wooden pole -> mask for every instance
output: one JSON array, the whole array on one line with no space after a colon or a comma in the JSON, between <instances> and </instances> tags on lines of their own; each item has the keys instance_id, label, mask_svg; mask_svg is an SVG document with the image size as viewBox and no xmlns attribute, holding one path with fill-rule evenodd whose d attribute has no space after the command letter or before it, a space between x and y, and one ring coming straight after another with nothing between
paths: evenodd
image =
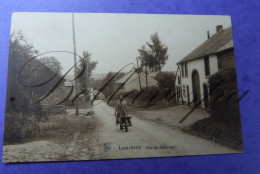
<instances>
[{"instance_id":1,"label":"wooden pole","mask_svg":"<svg viewBox=\"0 0 260 174\"><path fill-rule=\"evenodd\" d=\"M146 82L146 89L148 86L148 80L147 75L148 77L147 67L145 65L145 70Z\"/></svg>"},{"instance_id":2,"label":"wooden pole","mask_svg":"<svg viewBox=\"0 0 260 174\"><path fill-rule=\"evenodd\" d=\"M137 62L138 74L139 80L140 90L141 92L141 85L140 72L138 60L138 58L136 58Z\"/></svg>"},{"instance_id":3,"label":"wooden pole","mask_svg":"<svg viewBox=\"0 0 260 174\"><path fill-rule=\"evenodd\" d=\"M87 76L86 81L86 89L84 90L86 90L90 89L89 84L89 57L87 57L86 66L86 78ZM86 101L85 101L88 106L88 99L87 101L89 92L84 94L87 95L85 97Z\"/></svg>"},{"instance_id":4,"label":"wooden pole","mask_svg":"<svg viewBox=\"0 0 260 174\"><path fill-rule=\"evenodd\" d=\"M77 83L77 78L76 80L77 74L77 67L76 63L77 65L76 56L76 47L75 36L75 32L74 19L74 15L72 12L72 25L73 37L73 41L74 57L74 66L75 64L74 69L74 75L75 81L74 92L76 97L77 93L77 86L78 88ZM79 115L79 111L78 104L77 100L75 100L76 112L76 116L78 116Z\"/></svg>"}]
</instances>

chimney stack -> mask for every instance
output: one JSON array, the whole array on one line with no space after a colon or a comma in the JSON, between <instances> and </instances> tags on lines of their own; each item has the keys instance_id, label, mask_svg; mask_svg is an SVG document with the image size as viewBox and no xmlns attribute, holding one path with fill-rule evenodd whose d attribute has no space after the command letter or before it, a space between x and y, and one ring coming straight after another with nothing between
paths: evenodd
<instances>
[{"instance_id":1,"label":"chimney stack","mask_svg":"<svg viewBox=\"0 0 260 174\"><path fill-rule=\"evenodd\" d=\"M207 34L208 40L210 37L210 33L208 29Z\"/></svg>"},{"instance_id":2,"label":"chimney stack","mask_svg":"<svg viewBox=\"0 0 260 174\"><path fill-rule=\"evenodd\" d=\"M216 31L217 33L221 31L222 29L223 31L223 25L217 25L216 27Z\"/></svg>"}]
</instances>

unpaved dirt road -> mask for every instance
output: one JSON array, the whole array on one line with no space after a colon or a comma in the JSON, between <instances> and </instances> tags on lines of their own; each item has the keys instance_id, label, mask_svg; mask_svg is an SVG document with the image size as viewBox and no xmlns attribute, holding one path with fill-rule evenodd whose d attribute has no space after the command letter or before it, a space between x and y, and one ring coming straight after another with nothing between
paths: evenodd
<instances>
[{"instance_id":1,"label":"unpaved dirt road","mask_svg":"<svg viewBox=\"0 0 260 174\"><path fill-rule=\"evenodd\" d=\"M114 109L103 102L97 101L95 102L100 104L96 104L93 108L95 115L91 116L86 116L87 110L80 110L81 115L77 117L72 113L76 110L71 110L65 115L58 116L54 122L60 122L65 119L64 123L65 124L61 131L66 131L71 130L71 134L65 133L62 137L57 131L53 131L55 139L48 137L41 140L29 142L23 144L9 145L5 145L3 148L3 162L20 162L74 160L114 159L123 158L157 157L170 156L198 155L230 153L241 153L220 145L208 140L193 136L183 132L177 128L173 129L164 125L148 121L141 120L135 117L132 118L133 127L129 127L128 133L119 129L115 122ZM51 126L52 125L48 121L47 126Z\"/></svg>"},{"instance_id":2,"label":"unpaved dirt road","mask_svg":"<svg viewBox=\"0 0 260 174\"><path fill-rule=\"evenodd\" d=\"M133 127L129 127L128 133L119 129L119 125L116 128L114 112L114 109L106 104L107 103L102 102L97 105L93 108L95 112L95 116L98 120L98 140L101 152L96 158L110 159L123 158L155 157L166 156L200 155L209 154L234 153L238 153L238 152L228 148L207 140L187 134L178 129L172 129L168 127L160 125L156 123L141 120L137 118L132 118Z\"/></svg>"}]
</instances>

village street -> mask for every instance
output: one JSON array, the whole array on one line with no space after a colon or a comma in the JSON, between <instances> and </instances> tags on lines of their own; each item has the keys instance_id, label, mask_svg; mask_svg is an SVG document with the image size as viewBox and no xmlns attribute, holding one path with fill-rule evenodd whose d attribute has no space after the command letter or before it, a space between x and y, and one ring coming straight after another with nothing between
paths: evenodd
<instances>
[{"instance_id":1,"label":"village street","mask_svg":"<svg viewBox=\"0 0 260 174\"><path fill-rule=\"evenodd\" d=\"M178 129L179 128L173 129L164 125L156 123L151 121L139 119L135 117L132 118L133 127L129 127L128 133L119 129L119 125L116 127L114 112L114 108L110 107L105 102L97 101L93 107L94 115L90 116L86 116L87 110L80 109L80 116L75 116L75 109L69 109L66 115L61 117L66 117L70 121L67 123L75 124L76 127L81 127L85 122L94 126L91 128L85 126L79 130L72 127L68 127L72 133L71 135L65 135L65 138L58 137L53 140L47 138L43 140L34 141L22 144L10 145L5 145L3 151L4 155L2 159L6 162L25 161L41 161L78 160L110 159L125 158L155 157L170 156L195 155L233 153L238 152L215 143L214 142L190 135ZM52 124L46 123L50 126Z\"/></svg>"},{"instance_id":2,"label":"village street","mask_svg":"<svg viewBox=\"0 0 260 174\"><path fill-rule=\"evenodd\" d=\"M129 128L128 132L119 129L119 126L116 127L114 112L114 109L103 102L102 102L95 106L94 107L95 115L99 121L98 127L97 132L98 130L99 145L102 150L101 154L95 157L96 158L110 159L123 158L153 157L166 156L198 155L209 154L232 153L236 153L236 151L230 149L210 141L199 138L185 133L178 129L172 129L168 127L164 126L148 121L144 121L134 117L132 119L133 126ZM112 149L106 149L107 144ZM157 149L153 149L156 145ZM123 150L126 146L127 150ZM134 147L131 150L131 146ZM166 150L165 147L169 147Z\"/></svg>"}]
</instances>

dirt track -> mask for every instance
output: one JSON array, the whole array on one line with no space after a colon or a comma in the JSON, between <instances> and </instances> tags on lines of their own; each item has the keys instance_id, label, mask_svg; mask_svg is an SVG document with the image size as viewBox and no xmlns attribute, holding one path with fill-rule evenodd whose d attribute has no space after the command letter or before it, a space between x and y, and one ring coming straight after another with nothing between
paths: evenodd
<instances>
[{"instance_id":1,"label":"dirt track","mask_svg":"<svg viewBox=\"0 0 260 174\"><path fill-rule=\"evenodd\" d=\"M23 162L30 161L48 161L71 160L83 160L106 159L129 158L152 157L173 156L196 155L212 154L231 153L240 153L228 148L207 140L187 134L178 129L173 129L169 127L149 121L141 120L135 117L132 118L133 127L129 127L128 133L119 129L115 122L114 109L103 102L93 107L95 115L91 117L88 117L83 114L79 117L75 118L68 114L73 114L71 111L63 117L68 117L73 124L73 120L77 120L77 125L82 127L81 123L95 123L95 128L88 130L79 131L75 128L70 136L60 139L57 136L57 140L51 140L47 138L43 140L14 145L5 145L3 149L3 162L14 162L19 161ZM85 112L83 109L81 112Z\"/></svg>"},{"instance_id":2,"label":"dirt track","mask_svg":"<svg viewBox=\"0 0 260 174\"><path fill-rule=\"evenodd\" d=\"M174 129L151 122L144 121L137 118L132 118L133 127L130 127L128 132L126 132L119 130L119 126L115 127L115 122L114 109L110 107L105 103L102 102L94 107L94 109L96 116L99 121L98 138L99 136L99 147L103 146L101 153L94 158L101 158L105 159L110 158L114 159L119 158L128 158L149 157L172 156L195 155L211 154L232 153L238 152L210 141L199 138L185 133L178 129ZM106 145L111 146L111 149L106 151L104 149ZM122 150L123 147L130 147L130 150ZM131 150L131 146L134 147L140 147L141 149L134 148L136 149Z\"/></svg>"}]
</instances>

